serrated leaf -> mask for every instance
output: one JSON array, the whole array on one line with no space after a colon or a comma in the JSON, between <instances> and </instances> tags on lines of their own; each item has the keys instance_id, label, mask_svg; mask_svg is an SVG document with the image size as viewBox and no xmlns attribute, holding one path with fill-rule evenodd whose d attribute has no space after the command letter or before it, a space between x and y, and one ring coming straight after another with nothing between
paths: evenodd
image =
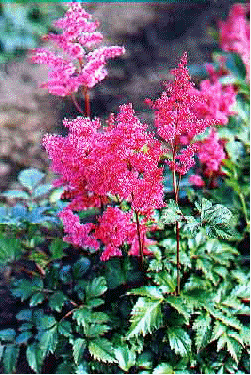
<instances>
[{"instance_id":1,"label":"serrated leaf","mask_svg":"<svg viewBox=\"0 0 251 375\"><path fill-rule=\"evenodd\" d=\"M38 343L37 342L33 342L32 344L27 347L26 354L27 361L32 370L34 370L35 373L40 373L41 369L41 368L45 354L40 348Z\"/></svg>"},{"instance_id":2,"label":"serrated leaf","mask_svg":"<svg viewBox=\"0 0 251 375\"><path fill-rule=\"evenodd\" d=\"M142 286L142 287L135 289L133 289L129 292L127 292L128 295L132 294L133 295L138 295L148 297L152 299L158 299L163 300L163 296L162 292L159 287L155 286Z\"/></svg>"},{"instance_id":3,"label":"serrated leaf","mask_svg":"<svg viewBox=\"0 0 251 375\"><path fill-rule=\"evenodd\" d=\"M62 308L64 304L64 303L67 299L63 292L59 291L58 291L50 295L48 304L51 309L57 311L57 312L61 312Z\"/></svg>"},{"instance_id":4,"label":"serrated leaf","mask_svg":"<svg viewBox=\"0 0 251 375\"><path fill-rule=\"evenodd\" d=\"M21 333L17 336L16 341L16 343L19 344L25 343L29 340L28 339L32 337L34 335L29 331L25 331Z\"/></svg>"},{"instance_id":5,"label":"serrated leaf","mask_svg":"<svg viewBox=\"0 0 251 375\"><path fill-rule=\"evenodd\" d=\"M91 323L84 327L84 332L87 337L97 337L102 335L106 333L111 329L108 325L103 324L99 324Z\"/></svg>"},{"instance_id":6,"label":"serrated leaf","mask_svg":"<svg viewBox=\"0 0 251 375\"><path fill-rule=\"evenodd\" d=\"M69 337L70 337L72 333L72 329L71 324L70 322L66 320L62 320L58 325L58 332L64 336Z\"/></svg>"},{"instance_id":7,"label":"serrated leaf","mask_svg":"<svg viewBox=\"0 0 251 375\"><path fill-rule=\"evenodd\" d=\"M208 341L210 333L211 328L210 326L211 322L211 318L209 314L207 313L201 313L194 321L193 325L193 329L196 331L195 342L198 353L202 348L204 348Z\"/></svg>"},{"instance_id":8,"label":"serrated leaf","mask_svg":"<svg viewBox=\"0 0 251 375\"><path fill-rule=\"evenodd\" d=\"M240 330L242 326L239 320L233 316L228 316L223 313L219 310L214 309L210 309L210 313L214 316L214 318L219 320L227 326L237 328L235 329Z\"/></svg>"},{"instance_id":9,"label":"serrated leaf","mask_svg":"<svg viewBox=\"0 0 251 375\"><path fill-rule=\"evenodd\" d=\"M165 224L173 224L177 221L181 220L183 217L182 213L177 204L174 200L169 200L168 204L168 208L164 209L162 213L160 221L164 223Z\"/></svg>"},{"instance_id":10,"label":"serrated leaf","mask_svg":"<svg viewBox=\"0 0 251 375\"><path fill-rule=\"evenodd\" d=\"M117 363L117 361L113 355L114 350L112 345L111 342L104 338L99 338L90 342L88 346L90 353L96 360L109 363Z\"/></svg>"},{"instance_id":11,"label":"serrated leaf","mask_svg":"<svg viewBox=\"0 0 251 375\"><path fill-rule=\"evenodd\" d=\"M39 339L40 347L43 352L47 354L46 355L50 352L50 353L54 353L55 350L57 345L58 340L57 327L54 327L40 333L38 337Z\"/></svg>"},{"instance_id":12,"label":"serrated leaf","mask_svg":"<svg viewBox=\"0 0 251 375\"><path fill-rule=\"evenodd\" d=\"M169 304L181 314L186 320L186 322L188 322L190 317L191 311L184 302L181 296L167 296L165 300Z\"/></svg>"},{"instance_id":13,"label":"serrated leaf","mask_svg":"<svg viewBox=\"0 0 251 375\"><path fill-rule=\"evenodd\" d=\"M5 370L7 374L11 374L15 373L16 364L19 352L19 347L15 345L9 345L5 347L3 357L3 362L4 370Z\"/></svg>"},{"instance_id":14,"label":"serrated leaf","mask_svg":"<svg viewBox=\"0 0 251 375\"><path fill-rule=\"evenodd\" d=\"M88 307L94 307L92 308L97 307L101 305L104 304L104 300L100 298L94 298L96 299L92 299L88 301Z\"/></svg>"},{"instance_id":15,"label":"serrated leaf","mask_svg":"<svg viewBox=\"0 0 251 375\"><path fill-rule=\"evenodd\" d=\"M9 328L7 329L1 330L0 333L0 340L7 341L14 341L16 334L15 330L11 328Z\"/></svg>"},{"instance_id":16,"label":"serrated leaf","mask_svg":"<svg viewBox=\"0 0 251 375\"><path fill-rule=\"evenodd\" d=\"M169 327L167 331L169 342L172 350L173 349L174 350L176 354L180 354L182 356L186 356L190 353L191 349L191 340L188 334L185 330L181 328Z\"/></svg>"},{"instance_id":17,"label":"serrated leaf","mask_svg":"<svg viewBox=\"0 0 251 375\"><path fill-rule=\"evenodd\" d=\"M157 300L152 301L144 297L140 297L134 306L131 315L132 315L130 320L131 324L127 338L128 338L142 334L144 337L148 333L152 333L154 329L158 329L162 322L162 317L161 306L162 300Z\"/></svg>"},{"instance_id":18,"label":"serrated leaf","mask_svg":"<svg viewBox=\"0 0 251 375\"><path fill-rule=\"evenodd\" d=\"M34 278L31 280L22 279L20 280L16 280L12 292L15 297L21 298L21 302L28 298L32 296L33 293L40 291L43 287L43 281L39 278Z\"/></svg>"},{"instance_id":19,"label":"serrated leaf","mask_svg":"<svg viewBox=\"0 0 251 375\"><path fill-rule=\"evenodd\" d=\"M23 323L19 328L19 329L21 332L27 330L31 330L33 326L33 324L31 323Z\"/></svg>"},{"instance_id":20,"label":"serrated leaf","mask_svg":"<svg viewBox=\"0 0 251 375\"><path fill-rule=\"evenodd\" d=\"M101 276L101 277L96 278L87 284L86 289L86 299L88 300L93 298L98 297L105 293L107 289L107 286L105 278Z\"/></svg>"},{"instance_id":21,"label":"serrated leaf","mask_svg":"<svg viewBox=\"0 0 251 375\"><path fill-rule=\"evenodd\" d=\"M78 338L72 342L73 348L73 355L74 361L76 365L80 365L79 364L82 358L84 350L85 350L86 346L86 340L81 338Z\"/></svg>"},{"instance_id":22,"label":"serrated leaf","mask_svg":"<svg viewBox=\"0 0 251 375\"><path fill-rule=\"evenodd\" d=\"M238 365L239 359L238 361L239 354L241 350L241 346L234 338L227 335L228 334L223 334L219 339L217 345L217 351L219 351L225 347L226 344L227 349L231 356L236 362Z\"/></svg>"},{"instance_id":23,"label":"serrated leaf","mask_svg":"<svg viewBox=\"0 0 251 375\"><path fill-rule=\"evenodd\" d=\"M73 319L76 319L78 324L78 325L82 325L83 327L87 327L86 326L90 320L91 314L90 310L84 307L81 307L73 312Z\"/></svg>"},{"instance_id":24,"label":"serrated leaf","mask_svg":"<svg viewBox=\"0 0 251 375\"><path fill-rule=\"evenodd\" d=\"M176 372L173 369L173 368L170 364L166 363L160 363L159 365L155 367L152 373L155 374L173 374Z\"/></svg>"},{"instance_id":25,"label":"serrated leaf","mask_svg":"<svg viewBox=\"0 0 251 375\"><path fill-rule=\"evenodd\" d=\"M30 197L28 193L24 191L18 190L11 190L4 192L0 194L0 195L10 199L29 199Z\"/></svg>"},{"instance_id":26,"label":"serrated leaf","mask_svg":"<svg viewBox=\"0 0 251 375\"><path fill-rule=\"evenodd\" d=\"M27 309L23 309L25 310L21 310L16 316L16 319L21 320L27 321L31 320L32 316L32 311Z\"/></svg>"},{"instance_id":27,"label":"serrated leaf","mask_svg":"<svg viewBox=\"0 0 251 375\"><path fill-rule=\"evenodd\" d=\"M7 264L7 263L15 261L21 257L22 253L22 247L20 242L21 241L14 238L6 238L2 236L0 236L0 264Z\"/></svg>"},{"instance_id":28,"label":"serrated leaf","mask_svg":"<svg viewBox=\"0 0 251 375\"><path fill-rule=\"evenodd\" d=\"M36 293L32 296L32 297L30 301L30 306L35 306L43 302L45 298L44 294L40 292Z\"/></svg>"},{"instance_id":29,"label":"serrated leaf","mask_svg":"<svg viewBox=\"0 0 251 375\"><path fill-rule=\"evenodd\" d=\"M62 259L64 255L64 247L66 246L65 242L61 239L57 238L58 239L55 239L50 243L49 248L51 255L51 256L53 260L58 259Z\"/></svg>"},{"instance_id":30,"label":"serrated leaf","mask_svg":"<svg viewBox=\"0 0 251 375\"><path fill-rule=\"evenodd\" d=\"M34 168L29 168L20 172L18 176L18 181L25 187L29 190L32 191L39 183L44 178L45 174L39 171L38 169Z\"/></svg>"},{"instance_id":31,"label":"serrated leaf","mask_svg":"<svg viewBox=\"0 0 251 375\"><path fill-rule=\"evenodd\" d=\"M115 356L118 362L118 365L123 371L128 372L131 367L135 365L136 357L136 355L134 351L130 350L126 344L123 345L118 347L114 350Z\"/></svg>"},{"instance_id":32,"label":"serrated leaf","mask_svg":"<svg viewBox=\"0 0 251 375\"><path fill-rule=\"evenodd\" d=\"M91 264L90 260L88 258L84 257L81 257L73 266L73 273L75 278L79 279L83 277L83 276L88 270Z\"/></svg>"}]
</instances>

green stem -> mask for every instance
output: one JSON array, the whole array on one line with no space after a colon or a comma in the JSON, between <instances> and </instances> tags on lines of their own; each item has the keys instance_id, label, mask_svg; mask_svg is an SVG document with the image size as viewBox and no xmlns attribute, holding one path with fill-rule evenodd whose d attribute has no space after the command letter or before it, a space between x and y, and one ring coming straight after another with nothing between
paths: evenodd
<instances>
[{"instance_id":1,"label":"green stem","mask_svg":"<svg viewBox=\"0 0 251 375\"><path fill-rule=\"evenodd\" d=\"M239 197L242 204L243 211L245 218L245 222L246 220L247 225L249 225L249 222L247 213L247 209L244 195L242 194L244 193L239 193Z\"/></svg>"}]
</instances>

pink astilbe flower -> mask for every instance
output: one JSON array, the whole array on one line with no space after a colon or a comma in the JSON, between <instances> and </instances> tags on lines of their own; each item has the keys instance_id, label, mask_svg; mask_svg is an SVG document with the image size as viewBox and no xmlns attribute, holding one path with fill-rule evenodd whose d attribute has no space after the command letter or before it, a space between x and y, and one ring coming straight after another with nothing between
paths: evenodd
<instances>
[{"instance_id":1,"label":"pink astilbe flower","mask_svg":"<svg viewBox=\"0 0 251 375\"><path fill-rule=\"evenodd\" d=\"M231 109L236 103L236 97L237 93L233 85L224 85L215 79L214 83L211 83L210 80L203 80L200 84L200 90L193 89L193 93L202 94L205 100L203 102L199 102L195 103L194 110L200 118L204 119L213 120L217 120L217 125L226 125L229 120L229 116L235 115L237 113Z\"/></svg>"},{"instance_id":2,"label":"pink astilbe flower","mask_svg":"<svg viewBox=\"0 0 251 375\"><path fill-rule=\"evenodd\" d=\"M90 232L96 227L93 223L80 224L79 218L76 214L75 216L70 209L64 209L59 215L63 222L65 232L69 234L64 237L64 241L68 242L74 245L82 247L92 248L96 250L100 247L99 243Z\"/></svg>"},{"instance_id":3,"label":"pink astilbe flower","mask_svg":"<svg viewBox=\"0 0 251 375\"><path fill-rule=\"evenodd\" d=\"M159 166L160 157L163 153L160 142L156 140L152 134L146 131L147 125L141 123L135 115L132 104L121 106L118 115L111 117L108 127L102 128L99 119L91 120L87 118L79 117L73 120L64 120L64 124L69 130L67 137L55 135L46 135L42 141L52 161L52 169L61 176L55 184L65 186L71 200L66 209L77 211L84 210L90 207L103 207L108 206L105 215L100 217L99 224L95 228L95 233L91 235L105 243L105 252L101 259L107 259L111 256L120 255L120 246L125 239L131 245L130 254L138 254L139 245L137 244L138 230L132 218L118 209L108 207L112 200L119 204L125 199L131 206L132 212L137 212L137 215L143 215L150 220L155 209L165 206L163 188L163 168ZM146 232L149 231L149 227L144 226L142 221L140 228L143 244L143 253L147 252L147 245L151 244L150 240L146 239ZM81 243L80 239L76 240L75 231L69 232L68 241L72 238L74 244ZM115 236L117 221L121 221L118 225L120 235ZM131 231L125 234L126 225ZM86 232L83 245L87 240ZM111 237L113 232L115 238Z\"/></svg>"},{"instance_id":4,"label":"pink astilbe flower","mask_svg":"<svg viewBox=\"0 0 251 375\"><path fill-rule=\"evenodd\" d=\"M92 16L85 11L79 3L72 3L69 8L64 17L54 22L55 27L63 29L61 34L48 33L43 39L50 40L54 43L56 48L63 52L54 53L43 48L33 50L31 59L33 63L45 64L49 66L48 82L42 84L42 87L46 87L50 93L61 96L65 96L77 92L80 86L91 88L106 77L108 73L105 67L108 59L122 55L125 51L124 47L117 46L103 47L90 50L102 41L103 37L102 33L95 31L99 24L97 21L92 21Z\"/></svg>"},{"instance_id":5,"label":"pink astilbe flower","mask_svg":"<svg viewBox=\"0 0 251 375\"><path fill-rule=\"evenodd\" d=\"M247 79L250 80L250 25L246 16L249 10L249 4L233 4L230 11L229 15L226 21L219 21L220 33L220 43L223 50L236 53L240 55L246 67L247 75Z\"/></svg>"},{"instance_id":6,"label":"pink astilbe flower","mask_svg":"<svg viewBox=\"0 0 251 375\"><path fill-rule=\"evenodd\" d=\"M199 147L198 157L200 161L204 167L204 175L208 177L216 175L222 174L221 169L222 164L222 160L226 158L226 155L224 151L224 141L219 138L218 134L215 129L211 129L210 134L207 138L200 142Z\"/></svg>"},{"instance_id":7,"label":"pink astilbe flower","mask_svg":"<svg viewBox=\"0 0 251 375\"><path fill-rule=\"evenodd\" d=\"M203 97L198 91L194 89L187 67L187 54L185 53L182 58L178 68L171 71L175 76L175 80L167 85L167 90L162 94L161 98L153 102L147 99L147 103L155 110L155 124L158 134L165 143L167 147L168 158L167 163L172 171L176 171L181 175L186 174L189 169L194 165L194 161L193 157L196 150L196 144L191 144L194 137L198 134L203 133L206 128L216 123L215 120L202 118L194 110L195 106L204 101Z\"/></svg>"},{"instance_id":8,"label":"pink astilbe flower","mask_svg":"<svg viewBox=\"0 0 251 375\"><path fill-rule=\"evenodd\" d=\"M200 175L190 175L189 180L189 182L193 185L198 186L196 187L201 187L205 186L205 182L204 181Z\"/></svg>"}]
</instances>

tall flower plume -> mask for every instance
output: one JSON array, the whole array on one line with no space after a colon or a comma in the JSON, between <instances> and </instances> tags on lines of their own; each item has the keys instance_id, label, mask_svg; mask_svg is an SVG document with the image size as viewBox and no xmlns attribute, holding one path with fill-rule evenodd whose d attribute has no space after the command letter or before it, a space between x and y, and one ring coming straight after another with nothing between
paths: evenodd
<instances>
[{"instance_id":1,"label":"tall flower plume","mask_svg":"<svg viewBox=\"0 0 251 375\"><path fill-rule=\"evenodd\" d=\"M108 73L105 66L109 59L122 55L125 51L124 47L116 46L107 46L96 48L94 47L103 41L103 36L101 32L96 31L99 25L98 21L93 21L92 16L83 9L80 3L72 3L63 18L59 19L54 22L54 26L64 30L61 34L50 33L43 38L52 41L55 45L55 51L51 51L44 48L40 48L33 50L31 60L35 63L48 65L50 69L48 75L48 81L41 86L46 87L50 93L55 95L64 96L77 92L80 87L91 88L106 77ZM55 52L61 49L61 53Z\"/></svg>"}]
</instances>

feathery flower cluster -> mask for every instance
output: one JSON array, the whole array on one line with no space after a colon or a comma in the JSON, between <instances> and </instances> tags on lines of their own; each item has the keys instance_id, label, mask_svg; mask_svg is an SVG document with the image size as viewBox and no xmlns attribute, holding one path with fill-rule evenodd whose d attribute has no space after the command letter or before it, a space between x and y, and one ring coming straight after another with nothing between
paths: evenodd
<instances>
[{"instance_id":1,"label":"feathery flower cluster","mask_svg":"<svg viewBox=\"0 0 251 375\"><path fill-rule=\"evenodd\" d=\"M216 121L210 117L206 118L199 116L195 108L204 103L203 97L199 91L194 89L187 67L187 54L185 53L182 58L180 63L177 69L174 69L170 72L175 75L175 80L168 85L166 90L161 97L154 102L148 99L146 101L155 111L155 124L158 136L164 141L167 146L167 150L169 157L167 163L172 171L176 171L181 175L186 174L191 167L195 164L193 157L197 149L196 143L191 143L196 135L203 133L206 127L216 124Z\"/></svg>"},{"instance_id":2,"label":"feathery flower cluster","mask_svg":"<svg viewBox=\"0 0 251 375\"><path fill-rule=\"evenodd\" d=\"M146 219L151 219L153 210L164 206L163 195L163 169L158 166L162 151L160 142L154 139L153 135L146 131L147 125L141 123L135 115L131 104L121 106L118 115L111 117L108 127L102 128L99 119L91 120L87 118L79 117L73 120L64 120L64 125L70 129L67 137L52 135L46 135L42 141L52 161L52 169L62 177L55 184L66 186L71 196L72 201L61 215L65 229L68 235L65 239L73 244L88 247L91 243L93 248L97 249L97 240L101 240L106 247L101 259L106 260L111 256L121 255L120 247L124 241L131 245L129 255L139 255L138 235L136 225L133 219L133 215L144 215ZM106 212L101 216L97 225L80 224L78 219L72 212L86 209L90 207L104 207L108 206ZM149 229L141 219L140 224L140 234L144 253L148 253L146 246L151 243L146 238L146 233ZM112 204L121 204L124 199L131 205L130 213L125 213L117 206L116 210L108 205Z\"/></svg>"},{"instance_id":3,"label":"feathery flower cluster","mask_svg":"<svg viewBox=\"0 0 251 375\"><path fill-rule=\"evenodd\" d=\"M205 177L213 179L215 177L223 174L221 170L222 160L226 158L226 155L224 151L224 140L220 139L216 130L214 129L210 129L210 133L208 137L202 141L198 143L198 158L202 165L203 170L203 174ZM204 186L205 183L201 176L197 175L190 175L190 183L199 187Z\"/></svg>"},{"instance_id":4,"label":"feathery flower cluster","mask_svg":"<svg viewBox=\"0 0 251 375\"><path fill-rule=\"evenodd\" d=\"M226 125L229 121L228 117L237 113L232 110L232 108L236 103L236 97L237 93L233 85L229 84L228 85L224 85L217 80L216 81L215 72L213 77L214 81L212 84L209 80L203 80L200 84L200 90L194 89L194 92L203 95L205 99L204 102L199 102L195 103L194 109L199 117L203 119L213 120L217 120L217 125Z\"/></svg>"},{"instance_id":5,"label":"feathery flower cluster","mask_svg":"<svg viewBox=\"0 0 251 375\"><path fill-rule=\"evenodd\" d=\"M50 70L48 74L48 81L41 86L46 87L50 93L55 95L64 96L77 92L80 86L91 88L97 83L104 79L108 75L105 65L108 59L122 55L125 51L124 47L116 46L103 47L90 50L102 41L103 37L102 33L95 31L100 24L96 21L92 21L92 15L89 14L82 8L80 3L72 3L63 18L59 19L54 22L54 26L63 29L62 34L55 34L51 33L45 36L44 39L50 40L54 43L57 50L61 49L62 53L55 52L42 48L34 49L32 55L32 62L40 64L45 64L49 66Z\"/></svg>"},{"instance_id":6,"label":"feathery flower cluster","mask_svg":"<svg viewBox=\"0 0 251 375\"><path fill-rule=\"evenodd\" d=\"M236 53L240 55L246 67L247 75L247 79L250 80L250 25L246 17L249 10L249 4L233 4L230 11L229 15L226 21L220 21L219 25L220 29L220 40L221 46L223 50Z\"/></svg>"}]
</instances>

